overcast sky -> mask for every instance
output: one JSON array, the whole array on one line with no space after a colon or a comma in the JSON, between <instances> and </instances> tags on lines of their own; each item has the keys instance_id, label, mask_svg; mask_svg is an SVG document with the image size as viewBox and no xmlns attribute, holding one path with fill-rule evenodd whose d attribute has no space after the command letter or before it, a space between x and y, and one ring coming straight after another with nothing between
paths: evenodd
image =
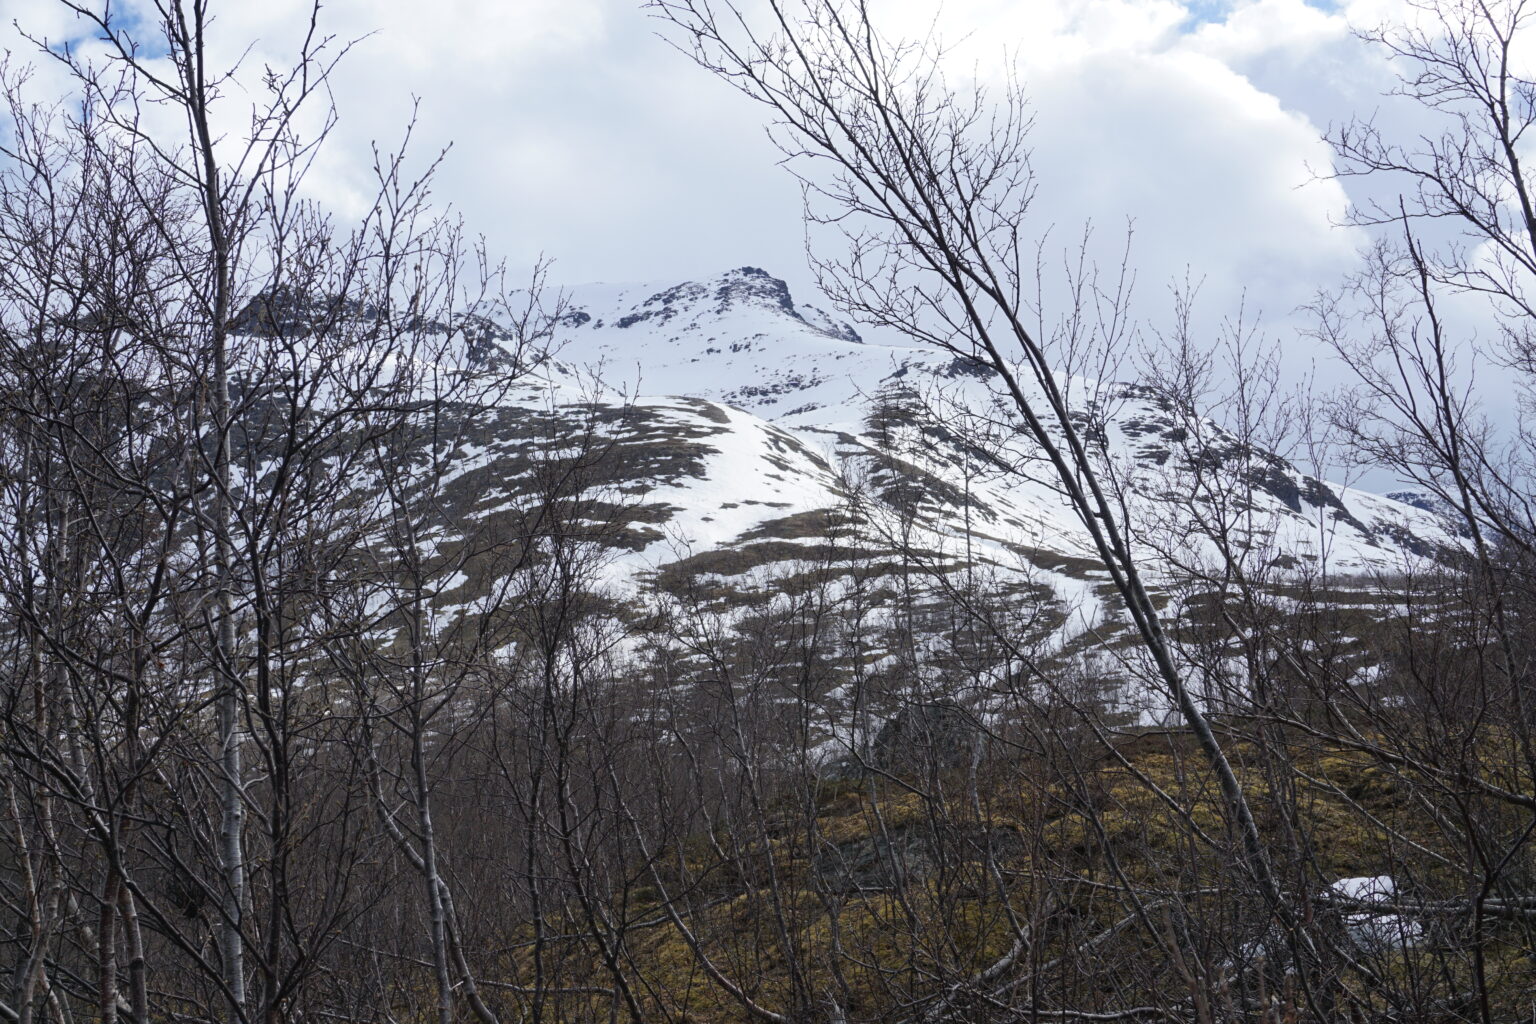
<instances>
[{"instance_id":1,"label":"overcast sky","mask_svg":"<svg viewBox=\"0 0 1536 1024\"><path fill-rule=\"evenodd\" d=\"M315 193L345 214L367 187L372 140L393 145L417 100L416 152L423 158L452 143L435 191L515 267L551 256L555 282L681 280L747 264L762 266L803 288L805 276L798 191L764 135L761 110L669 48L638 0L331 0L322 11L322 27L343 39L363 37L334 78L341 123L311 182ZM1378 108L1391 70L1350 32L1400 11L1393 0L946 0L937 24L959 64L998 74L1011 55L1021 69L1034 107L1040 217L1067 244L1090 218L1111 252L1130 220L1144 318L1155 322L1172 280L1201 279L1203 308L1213 316L1231 309L1243 294L1281 336L1294 330L1297 307L1348 270L1364 238L1339 224L1348 202L1340 183L1322 178L1330 156L1320 137L1330 123ZM234 0L220 5L216 35L227 55L253 43L247 66L281 62L304 29L307 0ZM53 40L81 35L82 28L50 0L0 0L0 9ZM892 35L920 31L934 15L931 0L872 0L875 15ZM33 89L46 95L57 71L41 67ZM8 33L5 44L24 56L29 47ZM1298 364L1313 355L1295 342Z\"/></svg>"},{"instance_id":2,"label":"overcast sky","mask_svg":"<svg viewBox=\"0 0 1536 1024\"><path fill-rule=\"evenodd\" d=\"M656 35L660 25L633 0L331 0L321 25L342 38L364 37L334 80L342 122L314 185L339 206L366 183L370 142L395 140L415 98L420 101L419 152L454 144L437 190L515 264L552 255L565 281L681 278L751 262L790 275L802 264L798 195L763 136L760 111L684 59ZM947 0L939 24L945 39L960 42L957 63L1001 67L1010 50L1023 70L1039 121L1035 137L1043 206L1068 235L1090 216L1107 232L1135 218L1139 261L1171 278L1187 264L1220 292L1241 281L1268 306L1283 305L1345 264L1358 240L1332 226L1344 210L1340 187L1310 179L1329 159L1318 137L1329 122L1375 106L1385 80L1381 65L1350 36L1350 23L1372 23L1391 5L1293 0L1176 3L1171 0ZM281 59L303 29L306 0L219 3L218 37L228 48L256 41L252 62ZM0 9L55 39L80 33L51 0L2 0ZM875 0L875 13L895 35L923 27L934 8L928 0Z\"/></svg>"}]
</instances>

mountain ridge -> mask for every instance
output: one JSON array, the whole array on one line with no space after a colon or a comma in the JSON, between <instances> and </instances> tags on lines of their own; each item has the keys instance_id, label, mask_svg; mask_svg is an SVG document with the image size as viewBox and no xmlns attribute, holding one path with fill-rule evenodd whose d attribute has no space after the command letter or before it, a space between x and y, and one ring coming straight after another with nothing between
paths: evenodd
<instances>
[{"instance_id":1,"label":"mountain ridge","mask_svg":"<svg viewBox=\"0 0 1536 1024\"><path fill-rule=\"evenodd\" d=\"M583 286L567 293L568 308L555 333L559 363L621 370L634 365L639 393L684 396L734 408L787 431L837 464L882 458L881 446L917 442L921 449L905 460L935 480L982 492L972 496L995 520L1035 516L1041 528L1064 536L1077 532L1047 474L1036 468L1008 487L999 478L1039 458L1015 437L997 437L996 422L1006 423L1012 408L977 365L938 349L871 342L812 307L809 317L795 303L786 284L758 267L744 267L701 281L669 285ZM1208 420L1176 414L1168 401L1141 384L1075 382L1079 393L1117 408L1098 415L1112 456L1125 460L1142 491L1155 484L1176 489L1191 471L1229 472L1240 462L1239 476L1268 499L1287 554L1350 572L1392 571L1402 556L1424 557L1459 545L1441 509L1330 483L1304 473L1283 458L1245 445ZM957 426L968 418L991 433L982 444L960 452ZM1197 453L1186 435L1192 421L1206 434ZM1205 460L1206 466L1179 465L1180 458ZM1310 526L1319 532L1315 540L1302 536ZM988 445L994 458L980 457Z\"/></svg>"}]
</instances>

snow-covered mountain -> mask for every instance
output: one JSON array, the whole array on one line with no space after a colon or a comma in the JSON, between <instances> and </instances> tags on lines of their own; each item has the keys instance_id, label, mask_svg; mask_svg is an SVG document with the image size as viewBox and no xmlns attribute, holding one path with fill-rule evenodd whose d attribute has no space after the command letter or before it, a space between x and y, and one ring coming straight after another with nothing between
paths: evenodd
<instances>
[{"instance_id":1,"label":"snow-covered mountain","mask_svg":"<svg viewBox=\"0 0 1536 1024\"><path fill-rule=\"evenodd\" d=\"M813 307L797 305L783 281L747 266L708 280L671 285L589 286L572 289L557 334L557 358L549 373L552 393L566 390L594 370L603 377L602 402L623 403L616 391L629 389L628 405L650 434L691 450L686 467L633 485L644 488L655 536L627 565L642 572L659 572L680 562L755 567L822 539L806 525L816 516L837 518L854 504L870 519L918 533L924 550L983 559L999 566L1024 563L1066 591L1096 577L1083 531L1055 488L1052 472L1017 428L1011 405L973 365L935 348L869 343L854 328ZM1198 538L1219 525L1241 532L1253 570L1345 577L1389 573L1458 543L1438 510L1317 480L1276 455L1252 448L1208 420L1182 412L1149 388L1071 381L1085 427L1100 437L1107 470L1130 493L1154 577L1159 554L1174 551L1194 565L1217 554Z\"/></svg>"},{"instance_id":2,"label":"snow-covered mountain","mask_svg":"<svg viewBox=\"0 0 1536 1024\"><path fill-rule=\"evenodd\" d=\"M432 465L405 475L432 489L418 496L426 518L414 540L432 568L431 603L439 624L491 620L514 606L525 610L549 599L548 567L600 583L594 620L619 638L604 649L667 651L639 666L696 656L723 637L759 645L754 663L796 676L773 699L823 708L825 736L853 745L851 724L881 714L870 695L956 685L983 692L1024 643L1069 667L1116 647L1126 624L1081 524L1060 493L1055 476L992 375L973 362L937 348L873 342L823 310L797 304L783 281L750 266L681 285L585 286L567 292L551 349L504 390L505 376L473 368L518 366L510 334L484 318L471 318L455 369L430 366L426 379L494 377L492 403L448 404L430 429ZM1451 519L1432 502L1378 496L1315 478L1143 385L1074 379L1065 382L1078 423L1129 514L1142 569L1172 618L1201 615L1201 573L1219 580L1237 560L1247 577L1288 601L1298 582L1319 583L1341 607L1367 607L1378 581L1460 547ZM810 614L817 653L762 659L762 643L785 644ZM482 641L510 658L528 647L514 623ZM385 484L369 469L349 482L362 503L382 499ZM1128 674L1113 667L1089 670L1100 688L1123 694ZM1157 715L1156 700L1123 700L1128 715ZM303 311L269 302L262 315L274 323ZM814 661L822 675L813 687L802 676ZM379 565L394 558L381 533ZM426 325L453 346L453 329ZM403 451L406 463L428 462L424 453Z\"/></svg>"}]
</instances>

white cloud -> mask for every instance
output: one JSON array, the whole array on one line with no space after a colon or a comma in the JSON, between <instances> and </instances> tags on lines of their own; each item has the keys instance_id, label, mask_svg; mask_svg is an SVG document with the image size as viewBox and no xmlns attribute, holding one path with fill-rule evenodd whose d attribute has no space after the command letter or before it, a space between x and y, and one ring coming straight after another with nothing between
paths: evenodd
<instances>
[{"instance_id":1,"label":"white cloud","mask_svg":"<svg viewBox=\"0 0 1536 1024\"><path fill-rule=\"evenodd\" d=\"M516 265L553 254L569 279L676 278L754 262L796 279L803 274L797 191L763 137L760 110L654 37L658 24L632 0L445 0L425 8L414 0L335 0L322 10L322 29L346 40L372 32L345 61L333 83L342 120L311 185L317 195L346 212L368 194L371 141L394 145L416 97L421 102L415 144L421 166L449 141L455 144L435 190ZM1349 110L1330 107L1332 95L1375 92L1374 73L1353 70L1344 18L1296 0L1241 0L1200 24L1190 5L1168 0L947 0L936 19L931 0L887 0L875 9L900 34L936 27L963 68L1000 69L1006 51L1020 62L1037 112L1042 215L1069 236L1086 216L1111 235L1125 216L1135 217L1143 280L1158 283L1191 268L1223 302L1246 286L1271 312L1284 313L1346 259L1353 240L1331 226L1345 200L1336 184L1306 184L1307 164L1327 165L1318 128ZM222 5L217 27L226 59L254 39L251 66L284 60L302 36L306 0ZM48 0L27 0L19 19L56 35L69 29Z\"/></svg>"},{"instance_id":2,"label":"white cloud","mask_svg":"<svg viewBox=\"0 0 1536 1024\"><path fill-rule=\"evenodd\" d=\"M1308 167L1328 166L1328 154L1316 125L1221 62L1187 47L1157 51L1094 54L1034 77L1031 90L1039 111L1036 152L1043 200L1053 220L1069 225L1088 217L1110 229L1130 218L1137 224L1135 254L1142 281L1156 287L1186 272L1206 280L1204 300L1218 307L1231 307L1245 291L1269 313L1283 318L1319 284L1343 268L1360 240L1334 227L1346 210L1346 197L1336 182L1314 182Z\"/></svg>"},{"instance_id":3,"label":"white cloud","mask_svg":"<svg viewBox=\"0 0 1536 1024\"><path fill-rule=\"evenodd\" d=\"M1325 11L1302 0L1250 0L1234 7L1222 21L1201 24L1183 45L1230 64L1281 51L1304 56L1350 35L1349 19L1338 11Z\"/></svg>"},{"instance_id":4,"label":"white cloud","mask_svg":"<svg viewBox=\"0 0 1536 1024\"><path fill-rule=\"evenodd\" d=\"M1171 41L1191 15L1185 5L1171 0L1036 0L1027 4L1008 0L945 0L940 8L924 0L895 0L877 7L878 23L891 35L913 37L932 29L952 50L952 56L965 67L979 60L983 65L996 62L1007 52L1035 68L1072 61L1099 53L1155 49Z\"/></svg>"}]
</instances>

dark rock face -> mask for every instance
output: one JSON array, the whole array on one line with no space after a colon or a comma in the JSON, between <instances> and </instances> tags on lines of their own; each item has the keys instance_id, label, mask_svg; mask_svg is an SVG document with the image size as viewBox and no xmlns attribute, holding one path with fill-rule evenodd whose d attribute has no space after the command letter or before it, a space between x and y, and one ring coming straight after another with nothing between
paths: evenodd
<instances>
[{"instance_id":1,"label":"dark rock face","mask_svg":"<svg viewBox=\"0 0 1536 1024\"><path fill-rule=\"evenodd\" d=\"M984 731L971 713L955 704L936 703L908 704L881 728L872 745L871 760L880 768L892 771L921 771L931 769L949 770L967 767L981 754L985 739Z\"/></svg>"},{"instance_id":2,"label":"dark rock face","mask_svg":"<svg viewBox=\"0 0 1536 1024\"><path fill-rule=\"evenodd\" d=\"M394 348L403 335L439 335L462 340L469 365L481 369L507 369L516 364L512 353L517 349L515 336L504 326L484 316L466 313L446 321L421 316L411 310L397 310L345 296L303 293L286 285L254 295L230 318L229 329L233 334L257 339L293 341L325 337L331 346L341 342L361 347L383 350ZM578 311L562 319L566 321L585 314Z\"/></svg>"},{"instance_id":3,"label":"dark rock face","mask_svg":"<svg viewBox=\"0 0 1536 1024\"><path fill-rule=\"evenodd\" d=\"M366 325L385 319L389 315L386 310L372 304L364 304L344 296L312 295L284 285L259 294L251 298L231 319L228 326L233 333L265 338L286 337L303 337L327 325L345 322Z\"/></svg>"},{"instance_id":4,"label":"dark rock face","mask_svg":"<svg viewBox=\"0 0 1536 1024\"><path fill-rule=\"evenodd\" d=\"M961 358L956 357L943 369L943 375L951 379L967 377L985 381L996 377L996 371L978 360Z\"/></svg>"},{"instance_id":5,"label":"dark rock face","mask_svg":"<svg viewBox=\"0 0 1536 1024\"><path fill-rule=\"evenodd\" d=\"M842 842L824 844L812 859L813 878L823 891L838 893L894 889L930 877L941 869L965 863L1005 862L1018 859L1024 852L1024 845L1018 833L1010 829L975 830L970 828L936 832L922 825L903 825Z\"/></svg>"},{"instance_id":6,"label":"dark rock face","mask_svg":"<svg viewBox=\"0 0 1536 1024\"><path fill-rule=\"evenodd\" d=\"M1337 512L1348 512L1335 492L1324 483L1313 478L1308 478L1305 483L1305 487L1301 494L1309 505L1320 508L1325 507L1333 509Z\"/></svg>"},{"instance_id":7,"label":"dark rock face","mask_svg":"<svg viewBox=\"0 0 1536 1024\"><path fill-rule=\"evenodd\" d=\"M653 320L658 323L666 323L675 317L687 303L704 296L704 289L698 284L687 282L653 295L645 300L638 311L627 314L616 321L617 327L626 329L640 323Z\"/></svg>"},{"instance_id":8,"label":"dark rock face","mask_svg":"<svg viewBox=\"0 0 1536 1024\"><path fill-rule=\"evenodd\" d=\"M725 276L715 292L718 312L737 304L759 304L775 307L801 320L785 281L773 277L762 269L748 266L736 270Z\"/></svg>"},{"instance_id":9,"label":"dark rock face","mask_svg":"<svg viewBox=\"0 0 1536 1024\"><path fill-rule=\"evenodd\" d=\"M1284 463L1273 456L1264 457L1249 471L1248 480L1252 486L1273 496L1291 511L1300 513L1301 509L1301 493L1300 488Z\"/></svg>"},{"instance_id":10,"label":"dark rock face","mask_svg":"<svg viewBox=\"0 0 1536 1024\"><path fill-rule=\"evenodd\" d=\"M929 841L909 829L895 829L883 835L874 835L827 846L813 859L813 870L820 887L826 891L843 893L867 890L890 890L929 876L937 866Z\"/></svg>"}]
</instances>

